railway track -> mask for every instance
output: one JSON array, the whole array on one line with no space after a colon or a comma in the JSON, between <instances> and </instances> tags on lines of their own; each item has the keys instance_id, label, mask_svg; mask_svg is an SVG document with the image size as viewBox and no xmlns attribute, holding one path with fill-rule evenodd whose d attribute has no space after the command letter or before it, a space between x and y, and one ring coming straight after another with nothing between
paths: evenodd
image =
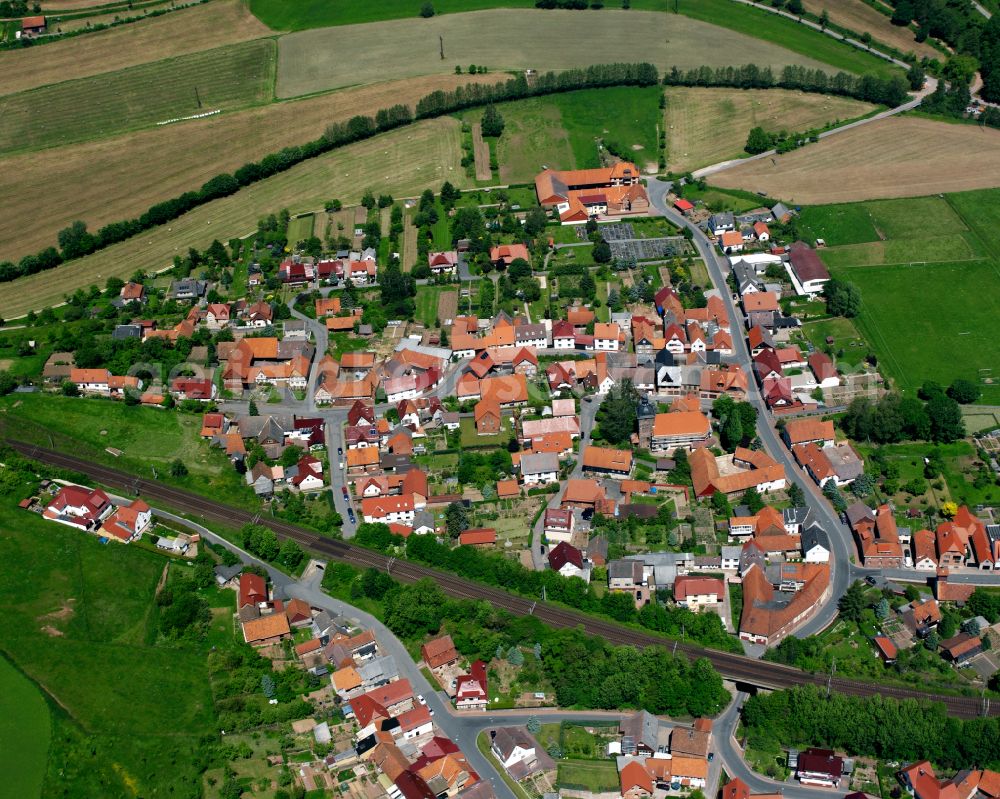
<instances>
[{"instance_id":1,"label":"railway track","mask_svg":"<svg viewBox=\"0 0 1000 799\"><path fill-rule=\"evenodd\" d=\"M219 503L193 493L142 478L63 453L10 439L5 442L22 454L35 460L81 473L103 484L167 503L176 508L199 515L202 519L240 525L251 522L262 524L281 536L290 538L312 552L356 566L386 570L402 582L412 582L430 577L449 595L456 598L486 601L517 615L534 615L550 626L561 628L583 627L586 632L616 644L628 644L640 647L655 645L666 647L691 659L705 656L725 678L764 688L783 688L812 685L855 696L883 695L899 699L925 699L943 703L951 715L964 718L1000 714L1000 708L976 697L938 695L901 687L856 681L810 673L791 667L679 642L542 602L538 602L416 563L391 557L344 541L324 538L288 522Z\"/></svg>"}]
</instances>

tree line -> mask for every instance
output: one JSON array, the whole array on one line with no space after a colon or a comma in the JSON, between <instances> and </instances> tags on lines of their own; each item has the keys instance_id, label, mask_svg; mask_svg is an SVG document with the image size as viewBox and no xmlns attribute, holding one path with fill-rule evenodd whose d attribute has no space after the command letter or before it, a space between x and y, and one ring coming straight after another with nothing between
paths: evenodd
<instances>
[{"instance_id":1,"label":"tree line","mask_svg":"<svg viewBox=\"0 0 1000 799\"><path fill-rule=\"evenodd\" d=\"M804 686L750 697L743 706L742 717L749 738L760 736L787 746L811 745L832 748L853 755L908 762L927 759L947 770L967 768L995 768L1000 766L1000 718L956 719L947 715L943 704L909 699L897 700L880 695L857 697L834 693L828 697L817 686Z\"/></svg>"},{"instance_id":2,"label":"tree line","mask_svg":"<svg viewBox=\"0 0 1000 799\"><path fill-rule=\"evenodd\" d=\"M387 575L371 568L361 574L347 564L331 564L324 575L323 588L335 594L378 601L385 624L404 641L415 644L427 637L449 632L458 650L469 659L479 658L489 662L499 652L506 652L509 663L523 660L521 679L532 683L543 677L552 683L560 707L601 708L644 708L655 714L702 716L716 713L730 700L719 675L707 659L701 658L691 663L661 647L612 646L603 639L585 634L581 628L552 630L533 616L518 617L485 601L449 599L430 578L404 587ZM535 680L527 674L534 671Z\"/></svg>"},{"instance_id":3,"label":"tree line","mask_svg":"<svg viewBox=\"0 0 1000 799\"><path fill-rule=\"evenodd\" d=\"M8 282L24 276L54 268L67 261L85 256L177 218L199 206L234 193L240 189L289 169L302 162L338 148L411 123L415 120L441 116L467 107L579 89L625 85L656 85L659 73L651 63L595 65L587 68L539 75L530 85L523 75L495 85L469 84L449 92L435 91L418 101L415 112L405 105L399 104L378 111L372 116L359 115L328 126L321 137L301 145L287 147L258 161L245 164L232 173L222 173L208 180L201 188L155 204L138 217L110 223L91 234L83 220L74 222L58 234L58 247L50 246L35 254L24 256L17 264L8 261L0 262L0 282Z\"/></svg>"},{"instance_id":4,"label":"tree line","mask_svg":"<svg viewBox=\"0 0 1000 799\"><path fill-rule=\"evenodd\" d=\"M774 88L795 89L808 92L839 95L893 107L905 102L909 86L905 78L898 73L884 79L870 74L862 76L841 72L831 75L823 70L791 65L786 66L777 77L770 67L761 67L753 64L734 67L711 67L705 66L684 71L675 66L666 73L663 80L664 85L684 86L731 87L744 89L757 88Z\"/></svg>"}]
</instances>

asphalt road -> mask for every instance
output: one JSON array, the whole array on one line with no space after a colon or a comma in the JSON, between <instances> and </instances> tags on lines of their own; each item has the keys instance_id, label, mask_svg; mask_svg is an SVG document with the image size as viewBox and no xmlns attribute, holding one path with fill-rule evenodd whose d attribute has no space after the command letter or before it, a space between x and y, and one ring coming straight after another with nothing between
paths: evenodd
<instances>
[{"instance_id":1,"label":"asphalt road","mask_svg":"<svg viewBox=\"0 0 1000 799\"><path fill-rule=\"evenodd\" d=\"M836 601L846 590L852 579L850 558L854 553L854 545L850 532L838 517L813 481L805 477L781 440L773 424L773 420L753 377L752 361L746 342L742 314L736 306L725 280L726 269L704 232L668 206L666 195L670 184L651 178L648 182L649 197L654 208L676 226L693 232L693 243L706 264L714 286L718 288L727 308L733 335L735 361L750 377L748 399L758 411L758 434L766 451L783 465L789 478L802 488L813 517L827 533L831 548L831 599L810 619L795 632L795 636L802 637L819 632L831 624L837 615Z\"/></svg>"}]
</instances>

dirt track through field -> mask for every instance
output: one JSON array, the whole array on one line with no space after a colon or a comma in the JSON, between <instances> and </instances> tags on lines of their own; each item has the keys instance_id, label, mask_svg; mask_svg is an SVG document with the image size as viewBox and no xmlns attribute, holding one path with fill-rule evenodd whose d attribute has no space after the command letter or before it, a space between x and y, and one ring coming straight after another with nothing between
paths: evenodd
<instances>
[{"instance_id":1,"label":"dirt track through field","mask_svg":"<svg viewBox=\"0 0 1000 799\"><path fill-rule=\"evenodd\" d=\"M402 248L402 269L407 272L411 270L416 263L417 253L417 242L418 230L413 223L412 213L404 212L404 230Z\"/></svg>"},{"instance_id":2,"label":"dirt track through field","mask_svg":"<svg viewBox=\"0 0 1000 799\"><path fill-rule=\"evenodd\" d=\"M494 81L502 76L448 76L409 79L344 90L336 93L146 130L122 136L0 159L0 196L5 197L4 213L0 215L0 260L14 260L54 243L58 231L76 219L84 220L92 231L111 221L139 215L151 205L197 187L220 172L230 171L284 147L317 138L330 123L397 103L413 104L423 95L473 80Z\"/></svg>"},{"instance_id":3,"label":"dirt track through field","mask_svg":"<svg viewBox=\"0 0 1000 799\"><path fill-rule=\"evenodd\" d=\"M825 65L765 41L679 15L649 11L604 9L598 15L567 10L498 9L437 16L431 19L413 18L296 32L280 38L277 97L292 97L322 90L392 78L439 73L453 65L473 63L497 71L526 69L565 70L618 59L650 61L660 68L739 65L753 63L779 70L787 64L802 64L816 69ZM344 42L364 42L364 46L353 49L349 58L344 58ZM443 37L447 59L440 60L438 36ZM581 42L599 43L597 54L595 47L581 46Z\"/></svg>"},{"instance_id":4,"label":"dirt track through field","mask_svg":"<svg viewBox=\"0 0 1000 799\"><path fill-rule=\"evenodd\" d=\"M864 0L804 0L803 4L806 10L818 16L826 10L832 23L849 29L859 34L870 32L875 39L896 48L902 52L914 52L918 57L943 58L941 53L926 43L919 43L915 41L913 32L907 28L894 26L889 17L868 5Z\"/></svg>"},{"instance_id":5,"label":"dirt track through field","mask_svg":"<svg viewBox=\"0 0 1000 799\"><path fill-rule=\"evenodd\" d=\"M482 127L480 122L476 122L471 125L475 165L476 179L480 181L489 181L492 177L492 171L490 167L490 150L482 135Z\"/></svg>"},{"instance_id":6,"label":"dirt track through field","mask_svg":"<svg viewBox=\"0 0 1000 799\"><path fill-rule=\"evenodd\" d=\"M11 93L48 84L112 71L153 61L214 48L227 44L269 36L272 32L254 17L239 0L215 0L207 4L171 12L155 18L127 24L105 31L27 49L0 53L0 93Z\"/></svg>"},{"instance_id":7,"label":"dirt track through field","mask_svg":"<svg viewBox=\"0 0 1000 799\"><path fill-rule=\"evenodd\" d=\"M913 117L899 116L873 122L780 156L762 159L712 175L710 181L721 187L765 192L767 196L802 204L846 202L870 199L918 196L1000 186L1000 131L971 125L955 124Z\"/></svg>"}]
</instances>

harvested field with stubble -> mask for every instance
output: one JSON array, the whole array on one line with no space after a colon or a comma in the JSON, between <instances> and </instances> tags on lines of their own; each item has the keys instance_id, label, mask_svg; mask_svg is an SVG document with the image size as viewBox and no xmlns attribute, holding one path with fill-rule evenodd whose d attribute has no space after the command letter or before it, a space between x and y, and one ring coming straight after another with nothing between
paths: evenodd
<instances>
[{"instance_id":1,"label":"harvested field with stubble","mask_svg":"<svg viewBox=\"0 0 1000 799\"><path fill-rule=\"evenodd\" d=\"M799 204L815 204L913 196L1000 186L1000 131L909 116L897 116L866 124L773 159L762 159L711 175L711 183L721 187L765 192L768 196Z\"/></svg>"},{"instance_id":2,"label":"harvested field with stubble","mask_svg":"<svg viewBox=\"0 0 1000 799\"><path fill-rule=\"evenodd\" d=\"M868 32L877 40L896 48L904 53L913 52L919 57L942 58L943 54L926 43L915 42L913 30L893 25L889 16L884 15L861 0L803 0L803 5L807 11L818 16L826 9L831 22L860 34Z\"/></svg>"},{"instance_id":3,"label":"harvested field with stubble","mask_svg":"<svg viewBox=\"0 0 1000 799\"><path fill-rule=\"evenodd\" d=\"M111 135L173 119L219 109L224 110L269 102L272 98L276 46L271 39L261 39L137 66L107 74L59 83L25 92L0 97L0 152L23 151L63 145Z\"/></svg>"},{"instance_id":4,"label":"harvested field with stubble","mask_svg":"<svg viewBox=\"0 0 1000 799\"><path fill-rule=\"evenodd\" d=\"M188 247L205 248L215 237L223 241L252 232L260 216L286 207L293 213L320 208L325 200L338 196L345 204L357 203L366 189L401 196L415 196L428 186L438 187L445 179L462 189L469 183L461 166L460 123L451 117L423 122L346 147L311 160L232 195L196 209L178 219L95 254L49 271L0 285L0 316L9 320L34 309L61 302L65 294L96 283L102 285L109 276L128 276L137 269L155 271L168 267L174 254L187 252Z\"/></svg>"},{"instance_id":5,"label":"harvested field with stubble","mask_svg":"<svg viewBox=\"0 0 1000 799\"><path fill-rule=\"evenodd\" d=\"M218 173L230 171L289 145L317 138L329 124L397 103L413 105L420 97L439 89L450 89L471 81L490 82L503 78L497 75L471 76L442 75L354 88L334 93L130 133L125 135L0 159L0 196L7 198L0 220L0 260L15 260L54 243L58 231L77 218L86 221L92 231L114 220L138 216L153 204L198 187ZM285 124L294 117L294 127Z\"/></svg>"},{"instance_id":6,"label":"harvested field with stubble","mask_svg":"<svg viewBox=\"0 0 1000 799\"><path fill-rule=\"evenodd\" d=\"M294 33L280 38L277 97L289 97L377 80L438 73L457 64L480 64L495 70L521 69L558 70L587 66L595 62L593 49L579 46L579 42L599 42L602 53L630 53L663 69L676 65L681 67L738 65L752 63L780 68L788 64L802 64L816 69L824 64L761 40L683 16L656 12L605 10L594 14L555 10L498 9L494 10L318 29ZM353 50L351 58L343 58L343 42L364 41L367 46ZM444 39L445 61L439 55L439 35Z\"/></svg>"},{"instance_id":7,"label":"harvested field with stubble","mask_svg":"<svg viewBox=\"0 0 1000 799\"><path fill-rule=\"evenodd\" d=\"M745 156L744 147L749 129L759 125L771 134L782 130L803 132L837 120L856 118L875 110L876 106L848 98L777 89L759 90L736 90L728 88L703 88L671 87L666 89L665 129L667 133L668 167L675 172L685 172L725 160Z\"/></svg>"},{"instance_id":8,"label":"harvested field with stubble","mask_svg":"<svg viewBox=\"0 0 1000 799\"><path fill-rule=\"evenodd\" d=\"M94 75L159 60L271 35L270 30L249 13L240 0L214 0L207 4L76 38L28 49L0 53L0 93L11 93L62 81Z\"/></svg>"}]
</instances>

